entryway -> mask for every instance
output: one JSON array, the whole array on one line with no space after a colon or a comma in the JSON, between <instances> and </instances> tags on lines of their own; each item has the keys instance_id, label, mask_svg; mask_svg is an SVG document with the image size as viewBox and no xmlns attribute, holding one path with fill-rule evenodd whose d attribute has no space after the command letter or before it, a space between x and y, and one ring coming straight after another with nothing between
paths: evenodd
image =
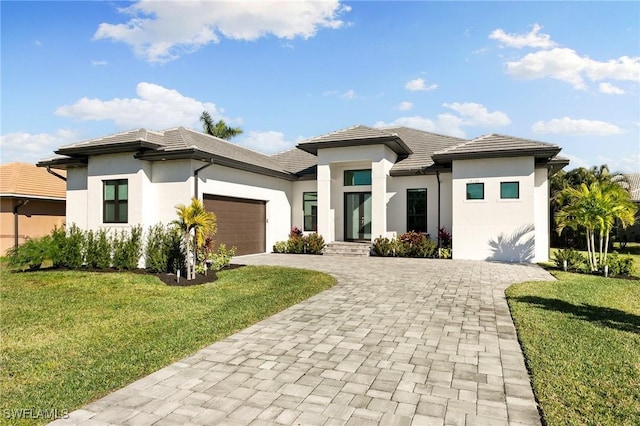
<instances>
[{"instance_id":1,"label":"entryway","mask_svg":"<svg viewBox=\"0 0 640 426\"><path fill-rule=\"evenodd\" d=\"M345 237L345 241L371 241L371 225L372 207L371 192L352 192L344 194L344 199Z\"/></svg>"}]
</instances>

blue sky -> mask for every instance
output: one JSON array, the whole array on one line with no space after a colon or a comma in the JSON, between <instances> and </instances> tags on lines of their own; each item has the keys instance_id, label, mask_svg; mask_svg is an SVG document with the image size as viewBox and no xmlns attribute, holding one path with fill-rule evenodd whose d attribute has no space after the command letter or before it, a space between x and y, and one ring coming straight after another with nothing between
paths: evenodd
<instances>
[{"instance_id":1,"label":"blue sky","mask_svg":"<svg viewBox=\"0 0 640 426\"><path fill-rule=\"evenodd\" d=\"M1 162L33 162L51 155L58 146L139 127L160 130L181 125L200 130L199 117L203 109L245 131L232 141L267 154L287 149L303 139L358 124L374 126L403 125L470 139L488 133L500 133L560 144L572 167L607 164L616 171L640 172L640 2L311 2L302 0L293 2L208 1L74 2L0 1L1 29Z\"/></svg>"}]
</instances>

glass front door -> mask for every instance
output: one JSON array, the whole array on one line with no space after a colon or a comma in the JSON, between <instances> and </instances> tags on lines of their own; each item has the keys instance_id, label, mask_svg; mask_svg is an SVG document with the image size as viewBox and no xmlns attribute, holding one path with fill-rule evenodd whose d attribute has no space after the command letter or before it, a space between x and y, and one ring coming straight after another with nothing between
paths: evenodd
<instances>
[{"instance_id":1,"label":"glass front door","mask_svg":"<svg viewBox=\"0 0 640 426\"><path fill-rule=\"evenodd\" d=\"M370 192L362 192L360 193L345 193L345 212L344 216L345 220L345 241L371 240L371 210L372 205Z\"/></svg>"}]
</instances>

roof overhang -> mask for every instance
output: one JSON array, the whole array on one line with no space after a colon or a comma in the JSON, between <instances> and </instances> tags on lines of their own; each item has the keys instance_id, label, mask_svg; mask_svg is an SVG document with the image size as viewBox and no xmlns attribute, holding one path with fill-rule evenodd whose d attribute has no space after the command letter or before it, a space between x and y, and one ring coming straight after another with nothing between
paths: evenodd
<instances>
[{"instance_id":1,"label":"roof overhang","mask_svg":"<svg viewBox=\"0 0 640 426\"><path fill-rule=\"evenodd\" d=\"M316 156L318 149L351 147L360 146L368 146L381 144L385 145L394 152L399 155L411 155L413 152L404 142L400 137L394 136L384 136L382 137L354 139L328 141L308 142L304 142L297 145L298 148Z\"/></svg>"},{"instance_id":2,"label":"roof overhang","mask_svg":"<svg viewBox=\"0 0 640 426\"><path fill-rule=\"evenodd\" d=\"M83 156L118 153L133 152L143 150L155 150L162 147L163 145L147 141L137 140L138 141L122 142L109 144L86 146L73 146L63 147L56 151L55 154L74 156L80 155Z\"/></svg>"},{"instance_id":3,"label":"roof overhang","mask_svg":"<svg viewBox=\"0 0 640 426\"><path fill-rule=\"evenodd\" d=\"M549 171L549 176L551 176L555 174L565 167L571 162L568 158L560 157L555 157L545 163Z\"/></svg>"},{"instance_id":4,"label":"roof overhang","mask_svg":"<svg viewBox=\"0 0 640 426\"><path fill-rule=\"evenodd\" d=\"M40 161L35 165L38 167L50 167L56 169L62 170L66 170L72 168L86 167L88 163L87 157L53 157L55 158L45 159Z\"/></svg>"},{"instance_id":5,"label":"roof overhang","mask_svg":"<svg viewBox=\"0 0 640 426\"><path fill-rule=\"evenodd\" d=\"M223 157L200 150L196 148L186 148L188 149L168 150L160 150L141 152L135 155L135 158L148 161L161 161L187 159L213 162L215 164L258 174L284 179L292 181L297 180L297 177L293 174L270 169L236 160Z\"/></svg>"},{"instance_id":6,"label":"roof overhang","mask_svg":"<svg viewBox=\"0 0 640 426\"><path fill-rule=\"evenodd\" d=\"M435 162L442 163L446 163L455 160L482 159L487 158L521 157L533 156L537 160L543 159L548 161L552 159L560 152L561 148L552 147L548 148L522 149L495 150L493 151L467 152L454 152L448 153L446 152L433 154L432 158Z\"/></svg>"},{"instance_id":7,"label":"roof overhang","mask_svg":"<svg viewBox=\"0 0 640 426\"><path fill-rule=\"evenodd\" d=\"M26 194L8 193L0 193L0 198L5 198L26 199L30 199L48 201L66 201L65 197L46 196Z\"/></svg>"}]
</instances>

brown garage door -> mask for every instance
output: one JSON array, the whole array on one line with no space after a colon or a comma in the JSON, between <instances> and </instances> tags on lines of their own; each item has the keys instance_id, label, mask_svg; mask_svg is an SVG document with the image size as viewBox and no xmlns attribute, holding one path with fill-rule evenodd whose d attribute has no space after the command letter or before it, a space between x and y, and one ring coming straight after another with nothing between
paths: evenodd
<instances>
[{"instance_id":1,"label":"brown garage door","mask_svg":"<svg viewBox=\"0 0 640 426\"><path fill-rule=\"evenodd\" d=\"M203 198L206 210L214 212L217 217L217 233L215 237L216 245L223 242L229 249L233 246L237 247L236 254L239 255L265 252L265 236L266 210L264 201L253 200L204 194Z\"/></svg>"}]
</instances>

